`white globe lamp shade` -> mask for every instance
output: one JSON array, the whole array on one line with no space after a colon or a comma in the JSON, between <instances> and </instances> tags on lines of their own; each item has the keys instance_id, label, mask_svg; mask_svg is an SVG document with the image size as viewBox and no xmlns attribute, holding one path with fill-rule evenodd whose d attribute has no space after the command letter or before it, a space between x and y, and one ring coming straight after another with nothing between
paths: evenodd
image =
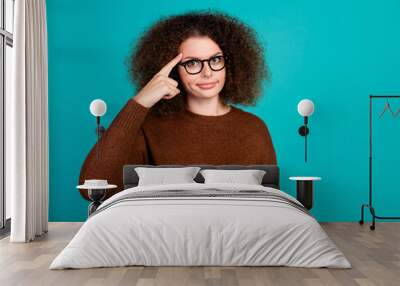
<instances>
[{"instance_id":1,"label":"white globe lamp shade","mask_svg":"<svg viewBox=\"0 0 400 286\"><path fill-rule=\"evenodd\" d=\"M107 105L106 104L103 100L99 99L94 99L90 104L90 111L93 115L97 117L98 116L102 116L106 113L107 109Z\"/></svg>"},{"instance_id":2,"label":"white globe lamp shade","mask_svg":"<svg viewBox=\"0 0 400 286\"><path fill-rule=\"evenodd\" d=\"M298 104L297 108L300 115L304 117L308 117L312 115L314 111L314 104L311 100L307 99L302 99Z\"/></svg>"}]
</instances>

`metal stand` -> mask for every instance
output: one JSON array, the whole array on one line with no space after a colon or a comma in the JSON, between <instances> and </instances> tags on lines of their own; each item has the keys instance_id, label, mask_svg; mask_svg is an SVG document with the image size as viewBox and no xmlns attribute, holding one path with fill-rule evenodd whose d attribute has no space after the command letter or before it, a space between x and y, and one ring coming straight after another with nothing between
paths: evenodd
<instances>
[{"instance_id":1,"label":"metal stand","mask_svg":"<svg viewBox=\"0 0 400 286\"><path fill-rule=\"evenodd\" d=\"M375 230L375 221L376 219L385 220L400 219L400 217L389 217L379 216L375 214L375 210L373 206L372 199L372 161L373 163L372 156L372 120L372 102L374 98L400 98L400 96L399 95L385 96L373 95L368 96L370 100L369 109L369 147L370 151L369 158L369 203L367 204L362 204L361 209L361 218L359 222L360 226L364 224L364 209L365 207L369 208L370 212L372 216L372 225L370 226L370 230Z\"/></svg>"}]
</instances>

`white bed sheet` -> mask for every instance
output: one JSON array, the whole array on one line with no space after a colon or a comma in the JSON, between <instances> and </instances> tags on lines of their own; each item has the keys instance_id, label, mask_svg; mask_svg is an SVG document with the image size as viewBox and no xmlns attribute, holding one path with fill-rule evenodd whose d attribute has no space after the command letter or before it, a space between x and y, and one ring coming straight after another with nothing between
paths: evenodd
<instances>
[{"instance_id":1,"label":"white bed sheet","mask_svg":"<svg viewBox=\"0 0 400 286\"><path fill-rule=\"evenodd\" d=\"M174 190L204 190L208 188L222 190L261 190L284 196L297 203L293 197L277 189L261 186L237 184L208 184L191 183L185 184L142 186L131 188L117 194L105 201L99 208L106 208L87 220L71 241L52 262L49 269L106 267L136 265L155 266L277 266L351 268L350 263L313 217L289 205L255 198L167 198L155 198L144 200L123 201L114 205L112 203L131 192Z\"/></svg>"}]
</instances>

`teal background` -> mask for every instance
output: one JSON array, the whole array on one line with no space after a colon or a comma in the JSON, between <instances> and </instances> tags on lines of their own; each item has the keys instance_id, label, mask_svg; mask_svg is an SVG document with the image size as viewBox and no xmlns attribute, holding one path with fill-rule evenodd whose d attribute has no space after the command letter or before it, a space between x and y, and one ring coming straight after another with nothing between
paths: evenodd
<instances>
[{"instance_id":1,"label":"teal background","mask_svg":"<svg viewBox=\"0 0 400 286\"><path fill-rule=\"evenodd\" d=\"M261 117L270 129L281 170L281 188L290 194L295 195L295 183L288 180L288 176L309 175L322 177L322 181L315 183L315 200L313 213L319 221L359 221L360 204L368 200L368 118L369 94L400 94L399 70L400 64L399 1L231 1L154 1L55 0L47 2L49 69L50 185L49 221L82 221L86 219L88 202L81 198L76 188L81 165L95 141L95 120L89 111L89 104L95 97L107 101L108 109L103 121L106 128L128 99L136 93L134 87L129 83L127 69L124 62L132 46L143 30L163 16L207 8L217 9L237 17L254 28L265 49L267 62L272 73L271 83L264 85L264 96L257 107L240 107ZM388 116L378 119L385 102L378 99L374 104L374 119L376 130L374 134L375 182L375 205L378 215L400 215L399 151L400 117L392 119ZM310 120L309 162L304 162L304 140L296 133L303 120L297 112L297 103L305 97L314 101L316 109ZM391 100L395 112L400 106L400 100Z\"/></svg>"}]
</instances>

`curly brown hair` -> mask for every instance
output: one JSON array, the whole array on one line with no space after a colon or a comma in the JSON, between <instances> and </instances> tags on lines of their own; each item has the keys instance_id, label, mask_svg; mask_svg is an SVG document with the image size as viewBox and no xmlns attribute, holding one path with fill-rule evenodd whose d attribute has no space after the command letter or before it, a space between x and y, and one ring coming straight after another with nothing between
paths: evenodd
<instances>
[{"instance_id":1,"label":"curly brown hair","mask_svg":"<svg viewBox=\"0 0 400 286\"><path fill-rule=\"evenodd\" d=\"M236 104L250 105L255 106L261 93L261 85L263 80L269 80L270 74L264 61L263 49L257 40L255 31L245 24L237 19L222 12L214 11L198 11L163 18L158 21L141 36L128 59L129 73L132 81L138 90L142 89L161 68L179 53L179 48L182 42L191 37L207 36L219 45L224 54L228 56L229 60L226 64L226 77L225 84L219 95L221 101L225 104L231 103ZM152 107L158 114L163 115L174 113L185 108L186 100L186 95L179 77L176 67L170 72L170 77L178 82L178 87L181 91L180 95L168 100L161 100Z\"/></svg>"}]
</instances>

